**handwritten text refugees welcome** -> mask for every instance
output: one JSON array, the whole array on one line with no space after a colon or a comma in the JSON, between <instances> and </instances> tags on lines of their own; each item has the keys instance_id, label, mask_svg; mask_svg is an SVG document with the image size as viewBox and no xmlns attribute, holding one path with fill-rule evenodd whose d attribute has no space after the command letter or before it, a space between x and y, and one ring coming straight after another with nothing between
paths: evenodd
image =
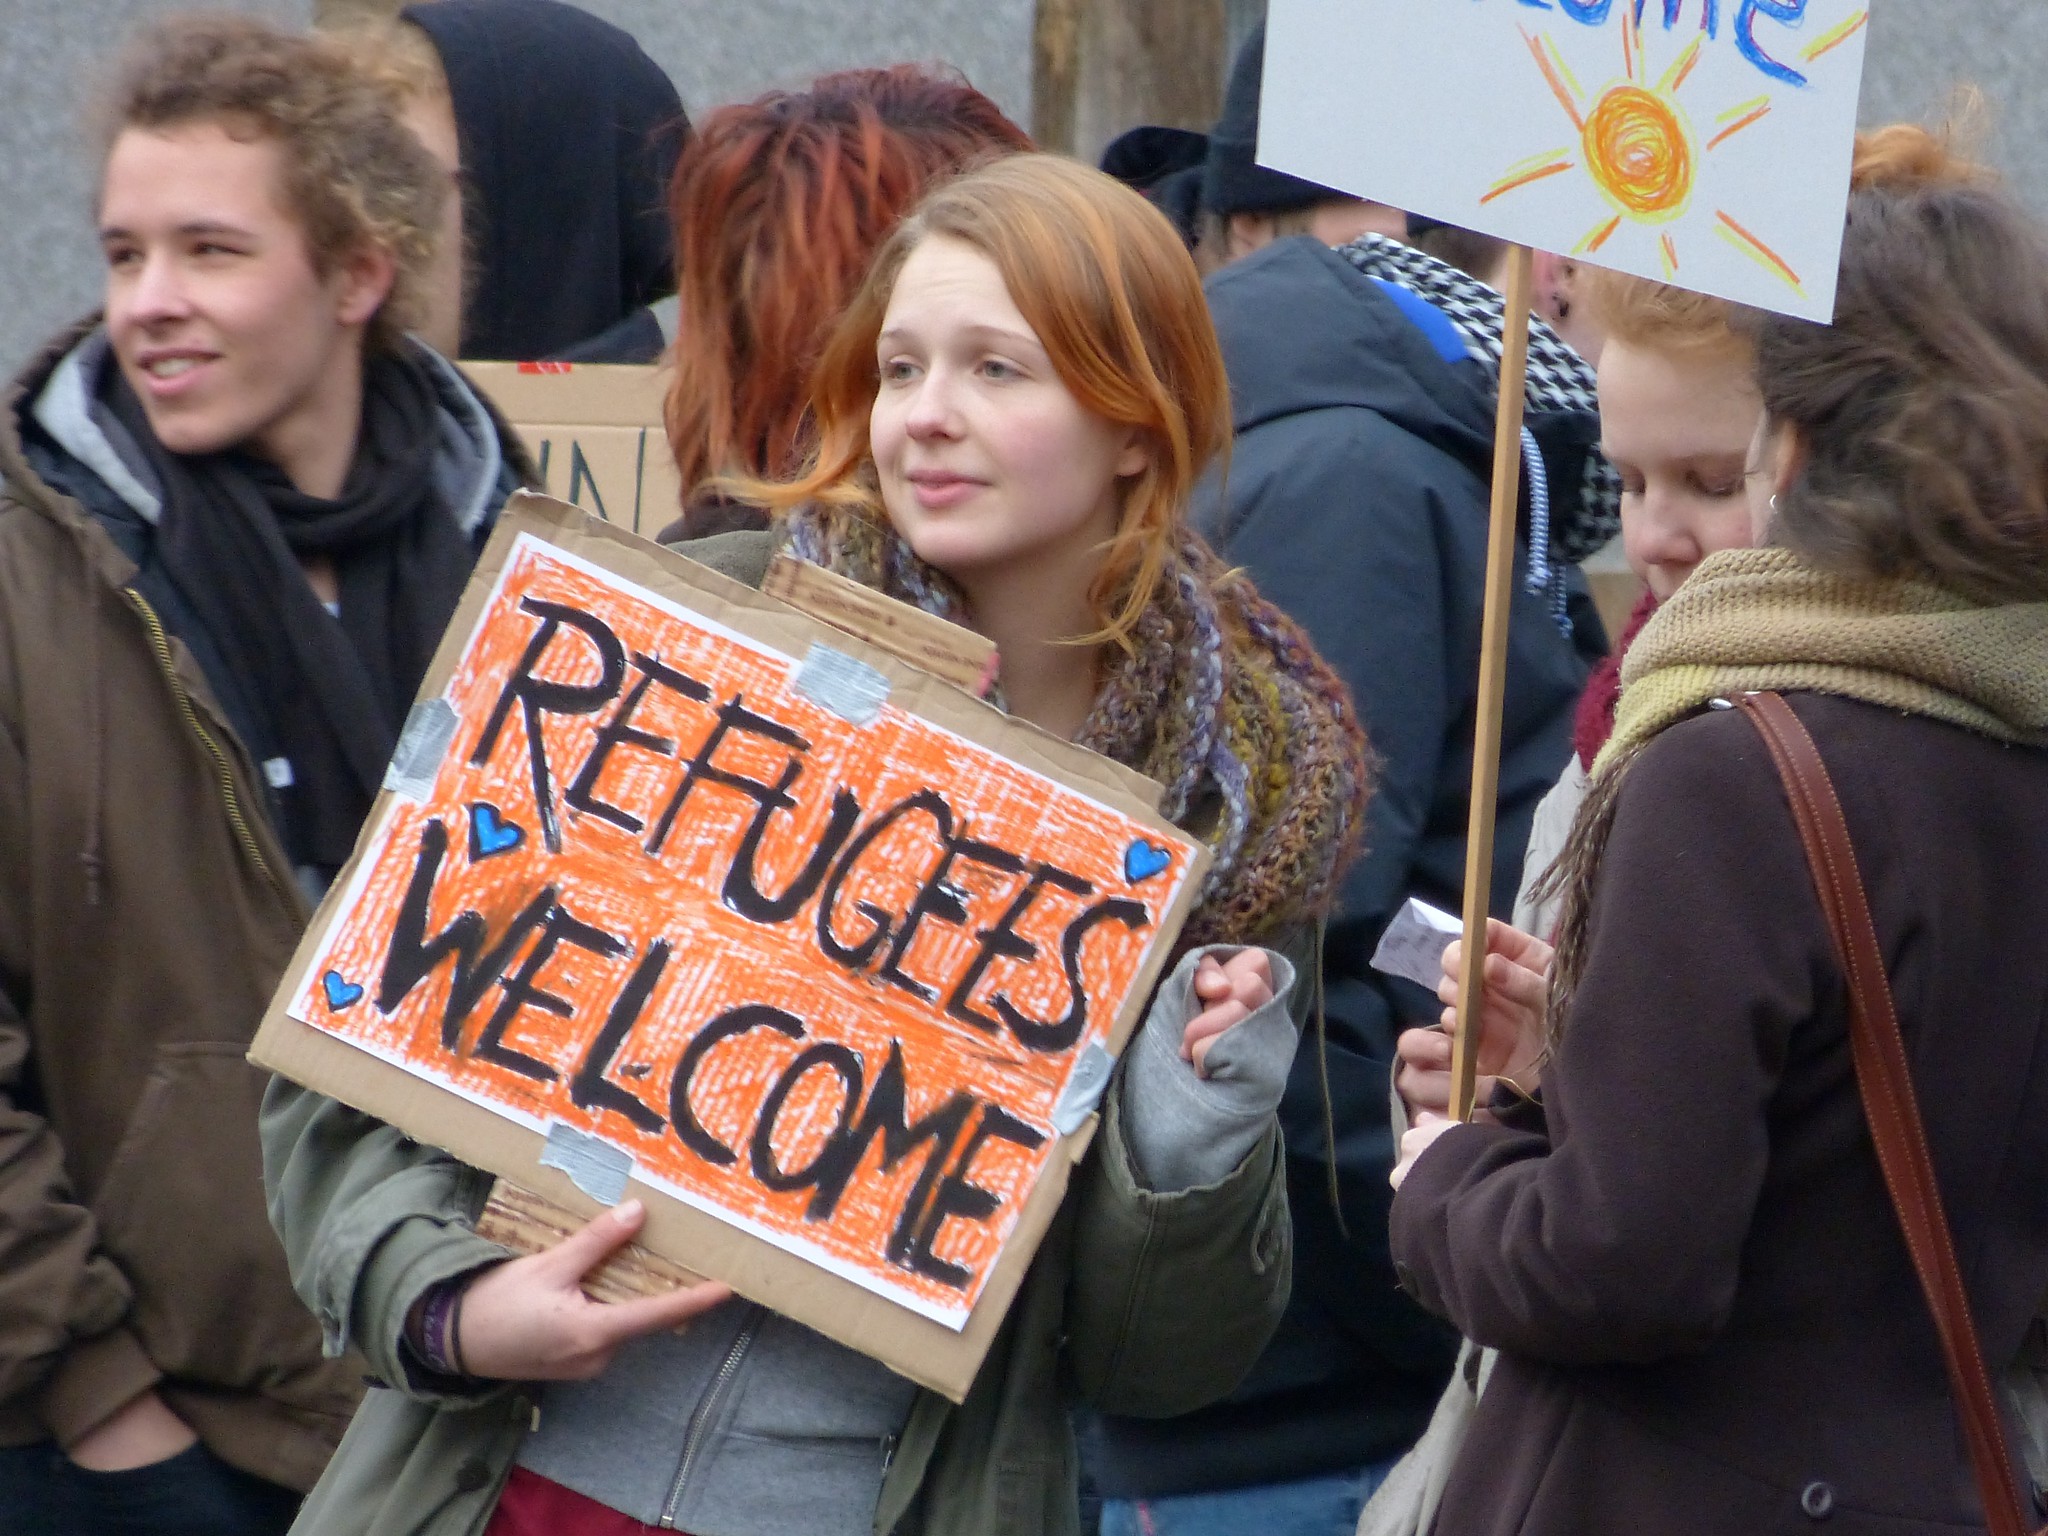
<instances>
[{"instance_id":1,"label":"handwritten text refugees welcome","mask_svg":"<svg viewBox=\"0 0 2048 1536\"><path fill-rule=\"evenodd\" d=\"M293 1016L539 1131L565 1125L632 1157L636 1177L951 1327L963 1324L1057 1139L1053 1110L1080 1061L1109 1034L1198 859L1194 846L909 713L834 675L831 653L797 662L530 535L519 535L443 695L456 726L419 797L390 795L290 1010Z\"/></svg>"}]
</instances>

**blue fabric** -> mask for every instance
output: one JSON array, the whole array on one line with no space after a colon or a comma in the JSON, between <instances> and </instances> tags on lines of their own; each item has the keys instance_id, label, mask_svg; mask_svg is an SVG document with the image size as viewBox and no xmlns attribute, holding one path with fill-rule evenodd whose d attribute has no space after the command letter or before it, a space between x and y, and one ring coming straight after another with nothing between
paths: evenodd
<instances>
[{"instance_id":1,"label":"blue fabric","mask_svg":"<svg viewBox=\"0 0 2048 1536\"><path fill-rule=\"evenodd\" d=\"M1153 1499L1104 1501L1101 1536L1353 1536L1362 1508L1395 1464L1390 1460L1345 1472L1295 1481L1218 1492Z\"/></svg>"},{"instance_id":2,"label":"blue fabric","mask_svg":"<svg viewBox=\"0 0 2048 1536\"><path fill-rule=\"evenodd\" d=\"M1410 289L1382 278L1372 277L1380 289L1424 335L1440 359L1451 364L1464 361L1471 355L1454 323L1430 301Z\"/></svg>"},{"instance_id":3,"label":"blue fabric","mask_svg":"<svg viewBox=\"0 0 2048 1536\"><path fill-rule=\"evenodd\" d=\"M298 1510L300 1495L229 1466L200 1445L156 1464L121 1472L93 1472L74 1465L49 1443L0 1449L0 1536L285 1536Z\"/></svg>"}]
</instances>

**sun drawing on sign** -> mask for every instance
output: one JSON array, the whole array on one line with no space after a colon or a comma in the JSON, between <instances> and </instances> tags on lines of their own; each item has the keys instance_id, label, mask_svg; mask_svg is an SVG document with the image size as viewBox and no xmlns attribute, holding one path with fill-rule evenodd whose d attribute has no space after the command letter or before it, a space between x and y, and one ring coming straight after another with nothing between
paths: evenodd
<instances>
[{"instance_id":1,"label":"sun drawing on sign","mask_svg":"<svg viewBox=\"0 0 2048 1536\"><path fill-rule=\"evenodd\" d=\"M1582 165L1613 212L1589 230L1572 254L1596 254L1625 223L1664 228L1657 244L1667 280L1679 276L1681 260L1673 226L1691 209L1702 161L1738 134L1766 119L1774 108L1769 94L1736 104L1713 119L1711 130L1703 135L1678 98L1699 60L1706 35L1696 36L1655 83L1650 84L1642 29L1626 4L1621 9L1624 75L1590 99L1549 35L1522 34L1542 74L1580 137L1576 159L1570 147L1545 151L1513 165L1480 200L1482 204ZM1725 208L1713 211L1716 234L1796 292L1804 293L1800 277L1788 262ZM1802 56L1810 62L1846 42L1867 23L1867 11L1859 11L1809 44Z\"/></svg>"}]
</instances>

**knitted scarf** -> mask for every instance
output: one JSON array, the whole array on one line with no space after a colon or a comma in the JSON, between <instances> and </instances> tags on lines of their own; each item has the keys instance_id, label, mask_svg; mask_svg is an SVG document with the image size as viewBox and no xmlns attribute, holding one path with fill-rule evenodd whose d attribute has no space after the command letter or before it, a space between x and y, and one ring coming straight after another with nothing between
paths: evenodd
<instances>
[{"instance_id":1,"label":"knitted scarf","mask_svg":"<svg viewBox=\"0 0 2048 1536\"><path fill-rule=\"evenodd\" d=\"M1183 946L1269 941L1291 926L1326 915L1343 869L1355 853L1370 779L1370 754L1346 691L1314 651L1304 632L1224 566L1197 534L1182 532L1154 601L1145 609L1128 648L1109 647L1100 691L1076 742L1153 778L1164 787L1162 814L1207 844L1214 860L1182 938ZM778 519L779 543L795 555L951 620L966 622L960 591L879 520L852 509L809 505Z\"/></svg>"},{"instance_id":2,"label":"knitted scarf","mask_svg":"<svg viewBox=\"0 0 2048 1536\"><path fill-rule=\"evenodd\" d=\"M1429 254L1383 235L1368 232L1336 252L1363 274L1407 288L1436 306L1461 334L1472 357L1488 370L1497 391L1504 346L1505 297L1500 291ZM1620 478L1611 464L1595 446L1584 458L1580 485L1570 495L1560 486L1552 537L1559 559L1576 564L1609 542L1619 529ZM1532 415L1569 411L1593 416L1597 411L1595 370L1539 317L1531 315L1524 404Z\"/></svg>"},{"instance_id":3,"label":"knitted scarf","mask_svg":"<svg viewBox=\"0 0 2048 1536\"><path fill-rule=\"evenodd\" d=\"M1584 966L1591 896L1628 771L1660 732L1720 698L1764 690L1823 692L1942 721L2008 743L2048 747L2048 602L1983 606L1925 581L1850 576L1813 569L1787 549L1728 550L1708 557L1644 627L1624 662L1614 733L1591 766L1592 784L1560 861L1546 885L1564 896L1549 998L1553 1039Z\"/></svg>"}]
</instances>

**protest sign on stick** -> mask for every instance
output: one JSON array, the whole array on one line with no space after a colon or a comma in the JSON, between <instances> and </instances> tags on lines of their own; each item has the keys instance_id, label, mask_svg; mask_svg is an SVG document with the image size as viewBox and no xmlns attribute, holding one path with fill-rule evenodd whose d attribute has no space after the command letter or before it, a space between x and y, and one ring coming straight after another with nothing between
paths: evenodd
<instances>
[{"instance_id":1,"label":"protest sign on stick","mask_svg":"<svg viewBox=\"0 0 2048 1536\"><path fill-rule=\"evenodd\" d=\"M1505 316L1464 909L1465 937L1453 1074L1452 1116L1470 1115L1475 1073L1473 1029L1483 972L1517 500L1532 247L1769 310L1826 322L1832 319L1869 12L1866 0L1269 0L1258 162L1372 200L1503 239L1512 246Z\"/></svg>"},{"instance_id":2,"label":"protest sign on stick","mask_svg":"<svg viewBox=\"0 0 2048 1536\"><path fill-rule=\"evenodd\" d=\"M1464 936L1485 935L1488 921L1507 663L1507 644L1522 462L1522 438L1532 262L1530 249L1517 245L1511 250L1506 292L1506 315L1492 477L1485 589L1462 914ZM1476 1087L1477 1031L1468 1024L1478 1016L1477 1000L1481 997L1486 949L1483 939L1463 944L1461 952L1459 1025L1453 1036L1451 1115L1461 1120L1470 1116Z\"/></svg>"},{"instance_id":3,"label":"protest sign on stick","mask_svg":"<svg viewBox=\"0 0 2048 1536\"><path fill-rule=\"evenodd\" d=\"M1868 0L1270 0L1259 152L1262 162L1354 194L1497 237L1777 312L1831 320L1868 21Z\"/></svg>"},{"instance_id":4,"label":"protest sign on stick","mask_svg":"<svg viewBox=\"0 0 2048 1536\"><path fill-rule=\"evenodd\" d=\"M650 1209L641 1240L654 1255L739 1290L957 1399L964 1394L1090 1134L1111 1063L1149 995L1206 869L1206 853L1156 812L1157 787L803 613L555 502L522 496L502 519L435 661L356 853L310 927L251 1054L260 1062L583 1216L633 1191Z\"/></svg>"}]
</instances>

